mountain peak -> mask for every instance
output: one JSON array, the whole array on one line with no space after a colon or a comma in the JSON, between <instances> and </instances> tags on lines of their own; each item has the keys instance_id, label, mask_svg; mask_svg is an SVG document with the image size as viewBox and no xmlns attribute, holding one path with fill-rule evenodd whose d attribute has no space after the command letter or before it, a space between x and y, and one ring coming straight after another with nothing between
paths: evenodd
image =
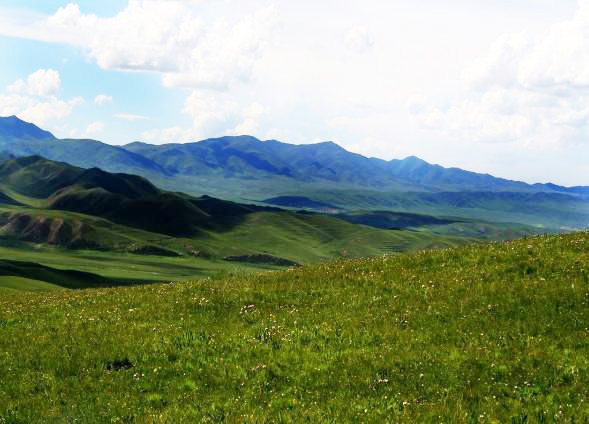
<instances>
[{"instance_id":1,"label":"mountain peak","mask_svg":"<svg viewBox=\"0 0 589 424\"><path fill-rule=\"evenodd\" d=\"M318 147L319 147L330 150L331 151L346 151L343 147L336 143L332 141L325 141L323 142L316 143L311 145Z\"/></svg>"},{"instance_id":2,"label":"mountain peak","mask_svg":"<svg viewBox=\"0 0 589 424\"><path fill-rule=\"evenodd\" d=\"M21 139L31 139L54 140L56 139L52 133L41 129L33 124L22 120L13 114L12 116L6 117L0 117L0 139L16 140Z\"/></svg>"},{"instance_id":3,"label":"mountain peak","mask_svg":"<svg viewBox=\"0 0 589 424\"><path fill-rule=\"evenodd\" d=\"M413 156L409 156L404 159L402 160L407 163L422 164L427 164L427 162L420 158L412 155Z\"/></svg>"}]
</instances>

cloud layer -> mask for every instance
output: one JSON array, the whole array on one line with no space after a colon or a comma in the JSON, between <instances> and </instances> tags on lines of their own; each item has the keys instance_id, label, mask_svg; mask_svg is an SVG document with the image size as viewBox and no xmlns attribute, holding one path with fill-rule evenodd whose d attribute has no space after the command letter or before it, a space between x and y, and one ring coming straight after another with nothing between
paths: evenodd
<instances>
[{"instance_id":1,"label":"cloud layer","mask_svg":"<svg viewBox=\"0 0 589 424\"><path fill-rule=\"evenodd\" d=\"M127 7L114 16L105 18L83 13L75 2L68 4L46 19L35 24L39 37L80 46L103 69L111 70L156 72L161 74L163 84L170 87L179 87L225 89L235 82L249 78L257 55L266 42L271 25L271 9L265 8L231 21L217 18L212 23L201 16L206 6L196 1L154 0L130 0Z\"/></svg>"},{"instance_id":2,"label":"cloud layer","mask_svg":"<svg viewBox=\"0 0 589 424\"><path fill-rule=\"evenodd\" d=\"M546 147L589 142L589 0L580 0L574 18L555 25L543 32L510 34L500 37L494 44L489 54L465 72L465 80L468 84L469 89L465 96L444 107L418 102L411 105L422 126L468 142L497 142L540 147Z\"/></svg>"}]
</instances>

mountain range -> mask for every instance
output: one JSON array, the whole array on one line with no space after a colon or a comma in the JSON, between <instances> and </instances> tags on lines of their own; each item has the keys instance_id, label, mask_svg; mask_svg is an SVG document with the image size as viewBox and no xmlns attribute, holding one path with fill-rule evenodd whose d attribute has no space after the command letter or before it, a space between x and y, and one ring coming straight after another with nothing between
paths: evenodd
<instances>
[{"instance_id":1,"label":"mountain range","mask_svg":"<svg viewBox=\"0 0 589 424\"><path fill-rule=\"evenodd\" d=\"M0 152L6 157L36 155L86 168L99 168L106 171L141 175L165 190L180 191L199 196L204 194L231 200L283 205L274 199L292 198L301 200L288 206L306 208L310 205L326 204L338 209L385 209L408 212L416 212L516 222L553 228L585 228L589 223L589 187L564 187L553 184L530 184L428 163L416 157L387 161L349 152L332 142L302 145L292 145L274 140L262 141L250 136L219 137L192 143L155 145L135 142L122 146L113 146L96 140L58 139L48 132L13 116L0 119Z\"/></svg>"}]
</instances>

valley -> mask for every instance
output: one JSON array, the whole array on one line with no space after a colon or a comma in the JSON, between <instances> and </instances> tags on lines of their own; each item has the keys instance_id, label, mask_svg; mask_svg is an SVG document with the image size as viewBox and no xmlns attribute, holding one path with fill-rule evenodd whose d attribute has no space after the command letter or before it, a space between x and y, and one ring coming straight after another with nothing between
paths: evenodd
<instances>
[{"instance_id":1,"label":"valley","mask_svg":"<svg viewBox=\"0 0 589 424\"><path fill-rule=\"evenodd\" d=\"M527 184L428 164L417 158L387 162L351 153L331 142L300 146L271 141L263 142L251 137L226 137L194 143L156 146L138 143L115 147L93 140L59 140L50 133L16 117L0 118L0 242L0 259L9 261L17 259L50 268L49 273L76 271L89 273L79 284L57 284L42 272L12 272L14 278L25 278L29 285L6 282L14 266L6 266L2 285L24 289L88 287L179 281L226 273L248 273L323 262L330 259L378 256L491 241L509 240L537 234L583 229L589 221L589 202L586 188ZM223 200L209 194L222 194Z\"/></svg>"},{"instance_id":2,"label":"valley","mask_svg":"<svg viewBox=\"0 0 589 424\"><path fill-rule=\"evenodd\" d=\"M4 192L0 212L0 259L34 262L52 268L52 272L74 270L93 274L72 287L86 287L84 281L90 281L87 286L178 281L213 275L220 272L248 272L279 269L287 264L311 264L334 258L373 256L425 249L462 245L486 239L501 240L537 233L536 229L524 225L491 224L475 221L443 220L425 216L404 214L405 225L395 224L395 214L384 213L391 223L385 226L372 215L338 215L296 210L292 211L266 206L240 204L204 196L198 197L160 190L144 178L128 174L112 174L95 168L84 169L34 156L6 160L0 164L0 187ZM43 279L43 273L24 273L14 271L12 276L36 280L30 275L38 275L40 282L55 284L54 280ZM11 282L0 285L15 287ZM33 284L32 289L37 290L40 286Z\"/></svg>"}]
</instances>

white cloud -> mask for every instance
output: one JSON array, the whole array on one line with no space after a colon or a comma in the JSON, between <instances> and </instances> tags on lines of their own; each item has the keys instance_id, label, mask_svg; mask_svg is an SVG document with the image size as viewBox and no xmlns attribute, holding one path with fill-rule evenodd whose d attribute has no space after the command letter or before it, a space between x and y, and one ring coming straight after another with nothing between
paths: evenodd
<instances>
[{"instance_id":1,"label":"white cloud","mask_svg":"<svg viewBox=\"0 0 589 424\"><path fill-rule=\"evenodd\" d=\"M156 72L161 74L163 85L171 87L182 87L224 89L232 84L249 78L256 58L267 41L272 25L272 8L263 8L253 13L237 16L233 19L202 17L206 10L215 6L197 1L159 0L130 0L127 7L114 16L105 18L83 13L77 4L71 3L58 9L56 13L41 21L34 24L32 30L23 30L23 35L46 41L56 41L81 47L101 68L111 70Z\"/></svg>"},{"instance_id":2,"label":"white cloud","mask_svg":"<svg viewBox=\"0 0 589 424\"><path fill-rule=\"evenodd\" d=\"M422 126L468 141L495 142L508 142L537 147L559 146L575 143L586 143L589 138L589 36L589 0L580 0L577 11L572 19L557 24L542 32L505 35L498 39L487 56L465 72L469 85L469 90L463 98L444 108L425 104L412 106Z\"/></svg>"},{"instance_id":3,"label":"white cloud","mask_svg":"<svg viewBox=\"0 0 589 424\"><path fill-rule=\"evenodd\" d=\"M52 96L57 94L61 85L61 81L59 73L55 70L51 69L39 69L28 76L27 80L28 94L36 96Z\"/></svg>"},{"instance_id":4,"label":"white cloud","mask_svg":"<svg viewBox=\"0 0 589 424\"><path fill-rule=\"evenodd\" d=\"M43 126L52 121L64 119L69 116L75 108L83 103L82 97L77 97L67 100L59 99L55 97L51 97L44 99L38 99L24 95L14 94L0 94L0 116L16 115L26 121L35 123L36 125Z\"/></svg>"},{"instance_id":5,"label":"white cloud","mask_svg":"<svg viewBox=\"0 0 589 424\"><path fill-rule=\"evenodd\" d=\"M374 46L374 40L373 36L365 27L361 26L357 26L350 29L346 34L344 40L347 46L351 49L358 52L363 52L370 49Z\"/></svg>"},{"instance_id":6,"label":"white cloud","mask_svg":"<svg viewBox=\"0 0 589 424\"><path fill-rule=\"evenodd\" d=\"M88 125L85 131L85 134L89 136L97 134L103 131L105 127L105 123L98 121L94 122L93 122Z\"/></svg>"},{"instance_id":7,"label":"white cloud","mask_svg":"<svg viewBox=\"0 0 589 424\"><path fill-rule=\"evenodd\" d=\"M146 116L136 114L124 113L119 113L115 115L116 118L127 121L132 121L130 122L136 121L149 120L150 118Z\"/></svg>"},{"instance_id":8,"label":"white cloud","mask_svg":"<svg viewBox=\"0 0 589 424\"><path fill-rule=\"evenodd\" d=\"M54 96L58 94L61 84L60 76L58 71L51 69L38 69L38 70L28 75L26 82L21 79L17 80L6 88L9 93L27 93L32 96L46 97L50 96Z\"/></svg>"},{"instance_id":9,"label":"white cloud","mask_svg":"<svg viewBox=\"0 0 589 424\"><path fill-rule=\"evenodd\" d=\"M209 137L221 134L234 135L247 133L251 134L257 129L259 120L264 113L264 107L257 103L243 105L228 97L221 94L203 92L194 90L186 100L183 112L189 115L192 119L193 124L192 129L194 136L201 138Z\"/></svg>"},{"instance_id":10,"label":"white cloud","mask_svg":"<svg viewBox=\"0 0 589 424\"><path fill-rule=\"evenodd\" d=\"M143 132L141 135L142 140L149 142L160 143L180 143L194 141L198 141L198 138L192 138L192 131L178 126L173 127L166 128L160 129L156 129Z\"/></svg>"},{"instance_id":11,"label":"white cloud","mask_svg":"<svg viewBox=\"0 0 589 424\"><path fill-rule=\"evenodd\" d=\"M18 79L7 87L7 92L10 93L22 93L26 91L27 89L27 85L22 79Z\"/></svg>"},{"instance_id":12,"label":"white cloud","mask_svg":"<svg viewBox=\"0 0 589 424\"><path fill-rule=\"evenodd\" d=\"M98 94L94 99L94 103L100 105L112 102L113 99L112 96L111 96L104 94Z\"/></svg>"},{"instance_id":13,"label":"white cloud","mask_svg":"<svg viewBox=\"0 0 589 424\"><path fill-rule=\"evenodd\" d=\"M56 96L61 85L60 75L57 71L50 69L40 69L28 75L26 82L21 78L8 86L4 94L0 93L0 116L17 115L22 119L43 126L53 121L61 120L70 116L74 109L84 103L84 99L80 96L69 99L61 99Z\"/></svg>"}]
</instances>

